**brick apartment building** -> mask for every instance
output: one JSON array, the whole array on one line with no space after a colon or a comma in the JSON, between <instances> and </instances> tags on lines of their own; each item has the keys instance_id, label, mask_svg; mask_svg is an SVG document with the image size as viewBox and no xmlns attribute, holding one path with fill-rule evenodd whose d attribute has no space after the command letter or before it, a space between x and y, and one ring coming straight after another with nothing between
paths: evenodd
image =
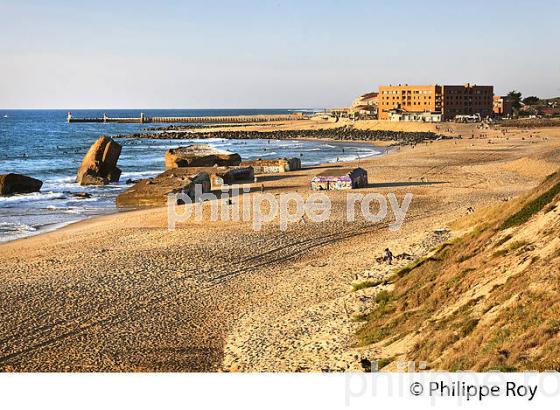
<instances>
[{"instance_id":1,"label":"brick apartment building","mask_svg":"<svg viewBox=\"0 0 560 410\"><path fill-rule=\"evenodd\" d=\"M454 118L457 115L465 115L480 114L482 118L493 115L493 86L482 86L467 84L463 85L444 85L442 88L442 106L443 110L442 113L445 120Z\"/></svg>"},{"instance_id":2,"label":"brick apartment building","mask_svg":"<svg viewBox=\"0 0 560 410\"><path fill-rule=\"evenodd\" d=\"M442 99L441 86L437 85L426 85L422 86L408 85L398 85L394 86L390 85L388 86L380 86L378 96L378 118L382 120L386 120L390 118L390 111L398 109L410 112L442 112Z\"/></svg>"},{"instance_id":3,"label":"brick apartment building","mask_svg":"<svg viewBox=\"0 0 560 410\"><path fill-rule=\"evenodd\" d=\"M466 84L464 85L414 85L380 86L378 100L378 118L382 120L390 119L391 113L397 110L407 112L422 112L441 113L444 120L452 119L457 115L479 114L483 117L492 115L493 109L493 86L482 86Z\"/></svg>"},{"instance_id":4,"label":"brick apartment building","mask_svg":"<svg viewBox=\"0 0 560 410\"><path fill-rule=\"evenodd\" d=\"M507 96L493 96L493 110L494 114L501 116L511 116L513 113L513 108L511 98Z\"/></svg>"}]
</instances>

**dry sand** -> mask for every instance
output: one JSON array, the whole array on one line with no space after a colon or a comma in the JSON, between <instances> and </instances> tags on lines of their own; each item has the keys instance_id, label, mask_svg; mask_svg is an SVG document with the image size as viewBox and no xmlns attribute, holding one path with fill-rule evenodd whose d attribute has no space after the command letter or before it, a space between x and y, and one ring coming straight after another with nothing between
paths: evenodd
<instances>
[{"instance_id":1,"label":"dry sand","mask_svg":"<svg viewBox=\"0 0 560 410\"><path fill-rule=\"evenodd\" d=\"M367 291L351 292L351 284L357 278L384 277L390 269L374 261L388 245L396 255L403 252L419 255L443 238L433 231L466 214L467 207L477 208L521 194L539 183L542 177L560 166L560 129L511 131L505 137L496 131L487 131L488 139L479 139L480 131L464 124L449 131L476 139L443 141L402 148L386 156L352 162L368 170L370 186L356 192L395 193L400 200L408 191L415 195L401 231L391 233L384 224L372 224L360 219L351 224L343 219L345 192L331 192L333 217L325 223L292 223L284 233L274 221L256 233L249 223L194 221L180 224L174 232L167 231L166 209L142 210L100 217L35 237L0 245L0 369L22 371L309 371L359 369L359 356L369 354L367 349L353 349L353 335L359 323L352 321L353 315L367 310L372 300ZM307 196L310 177L318 171L317 167L289 173L262 177L268 193L295 191Z\"/></svg>"}]
</instances>

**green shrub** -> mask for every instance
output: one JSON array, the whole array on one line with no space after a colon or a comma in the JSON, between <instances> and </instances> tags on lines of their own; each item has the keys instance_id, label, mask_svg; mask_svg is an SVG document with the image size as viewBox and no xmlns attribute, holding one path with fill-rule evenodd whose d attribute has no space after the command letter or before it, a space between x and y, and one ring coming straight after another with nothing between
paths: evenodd
<instances>
[{"instance_id":1,"label":"green shrub","mask_svg":"<svg viewBox=\"0 0 560 410\"><path fill-rule=\"evenodd\" d=\"M558 320L550 320L549 319L547 328L545 329L545 333L552 336L552 335L556 335L559 331L560 333L560 321Z\"/></svg>"},{"instance_id":2,"label":"green shrub","mask_svg":"<svg viewBox=\"0 0 560 410\"><path fill-rule=\"evenodd\" d=\"M353 291L357 291L362 289L374 287L379 285L383 283L385 281L379 280L367 280L352 285L352 287Z\"/></svg>"},{"instance_id":3,"label":"green shrub","mask_svg":"<svg viewBox=\"0 0 560 410\"><path fill-rule=\"evenodd\" d=\"M550 203L559 192L560 194L560 183L558 183L550 189L536 198L527 203L523 208L504 221L500 228L502 230L521 225L529 220L533 215L537 213Z\"/></svg>"},{"instance_id":4,"label":"green shrub","mask_svg":"<svg viewBox=\"0 0 560 410\"><path fill-rule=\"evenodd\" d=\"M393 294L385 290L381 290L375 297L375 302L382 305L386 305L388 303L393 299Z\"/></svg>"},{"instance_id":5,"label":"green shrub","mask_svg":"<svg viewBox=\"0 0 560 410\"><path fill-rule=\"evenodd\" d=\"M420 266L426 261L426 258L419 258L400 269L395 272L395 276L396 275L400 278L411 272L411 271Z\"/></svg>"},{"instance_id":6,"label":"green shrub","mask_svg":"<svg viewBox=\"0 0 560 410\"><path fill-rule=\"evenodd\" d=\"M516 372L519 370L516 367L508 365L502 364L498 365L489 366L482 371L487 372L505 372L509 373Z\"/></svg>"},{"instance_id":7,"label":"green shrub","mask_svg":"<svg viewBox=\"0 0 560 410\"><path fill-rule=\"evenodd\" d=\"M497 251L493 253L493 256L496 257L504 256L510 252L514 251L527 245L529 245L529 242L525 241L515 241L510 244L510 245L503 249Z\"/></svg>"},{"instance_id":8,"label":"green shrub","mask_svg":"<svg viewBox=\"0 0 560 410\"><path fill-rule=\"evenodd\" d=\"M461 329L461 333L462 337L465 337L469 335L475 329L479 322L479 319L469 319L469 320L465 322Z\"/></svg>"},{"instance_id":9,"label":"green shrub","mask_svg":"<svg viewBox=\"0 0 560 410\"><path fill-rule=\"evenodd\" d=\"M356 322L366 321L368 319L368 315L366 314L360 313L362 314L358 314L353 317L352 320Z\"/></svg>"},{"instance_id":10,"label":"green shrub","mask_svg":"<svg viewBox=\"0 0 560 410\"><path fill-rule=\"evenodd\" d=\"M506 249L502 249L497 251L493 253L493 257L499 257L504 256L509 253L509 251L506 247Z\"/></svg>"},{"instance_id":11,"label":"green shrub","mask_svg":"<svg viewBox=\"0 0 560 410\"><path fill-rule=\"evenodd\" d=\"M394 357L390 357L388 358L384 358L377 361L377 369L380 370L388 365L394 361Z\"/></svg>"},{"instance_id":12,"label":"green shrub","mask_svg":"<svg viewBox=\"0 0 560 410\"><path fill-rule=\"evenodd\" d=\"M495 246L495 247L499 247L511 239L512 239L512 235L510 233L503 238L498 241Z\"/></svg>"}]
</instances>

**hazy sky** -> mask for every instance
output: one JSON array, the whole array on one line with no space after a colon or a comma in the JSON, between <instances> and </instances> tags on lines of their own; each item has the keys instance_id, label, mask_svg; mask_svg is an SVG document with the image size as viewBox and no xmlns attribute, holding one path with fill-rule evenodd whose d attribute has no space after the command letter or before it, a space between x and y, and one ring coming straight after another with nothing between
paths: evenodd
<instances>
[{"instance_id":1,"label":"hazy sky","mask_svg":"<svg viewBox=\"0 0 560 410\"><path fill-rule=\"evenodd\" d=\"M118 1L0 0L0 108L194 108L327 107L348 105L356 95L377 89L378 84L397 83L461 83L494 84L496 95L518 88L525 95L560 96L560 1L433 0L413 1L262 1Z\"/></svg>"}]
</instances>

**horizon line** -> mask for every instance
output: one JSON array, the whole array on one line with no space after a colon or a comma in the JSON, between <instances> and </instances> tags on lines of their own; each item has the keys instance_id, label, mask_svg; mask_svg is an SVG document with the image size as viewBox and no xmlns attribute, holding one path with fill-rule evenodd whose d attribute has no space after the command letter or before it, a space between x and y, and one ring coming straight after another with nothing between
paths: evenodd
<instances>
[{"instance_id":1,"label":"horizon line","mask_svg":"<svg viewBox=\"0 0 560 410\"><path fill-rule=\"evenodd\" d=\"M217 107L212 108L206 107L197 108L190 107L80 107L76 108L60 107L42 107L10 108L0 107L0 110L299 110L314 110L325 109L328 107L300 107L296 106L294 107Z\"/></svg>"}]
</instances>

